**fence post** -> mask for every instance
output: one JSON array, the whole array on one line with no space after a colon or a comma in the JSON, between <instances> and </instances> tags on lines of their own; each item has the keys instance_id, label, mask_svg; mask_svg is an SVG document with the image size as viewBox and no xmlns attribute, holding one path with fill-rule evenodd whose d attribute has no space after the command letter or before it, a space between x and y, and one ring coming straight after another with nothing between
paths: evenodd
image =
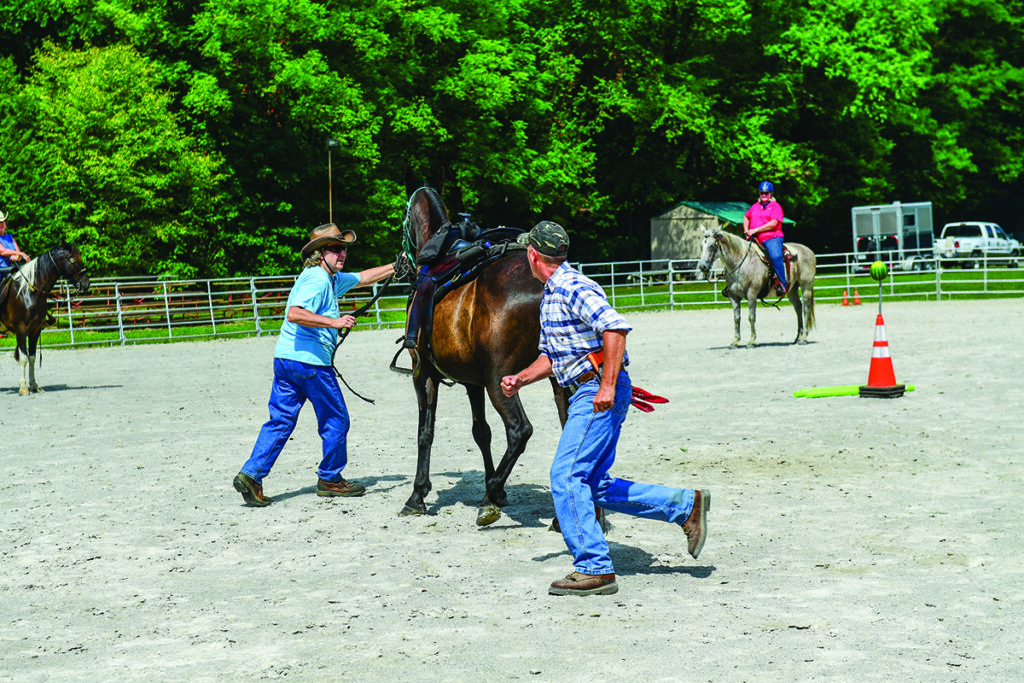
<instances>
[{"instance_id":1,"label":"fence post","mask_svg":"<svg viewBox=\"0 0 1024 683\"><path fill-rule=\"evenodd\" d=\"M65 285L66 302L67 308L70 337L70 342L72 346L75 344L74 330L72 312L72 306L70 292L70 285Z\"/></svg>"},{"instance_id":2,"label":"fence post","mask_svg":"<svg viewBox=\"0 0 1024 683\"><path fill-rule=\"evenodd\" d=\"M125 346L126 342L126 337L123 322L123 312L121 304L120 284L115 283L115 297L117 317L118 324L119 340L122 346Z\"/></svg>"},{"instance_id":3,"label":"fence post","mask_svg":"<svg viewBox=\"0 0 1024 683\"><path fill-rule=\"evenodd\" d=\"M163 284L163 291L165 306L165 312L168 335L168 339L173 339L171 320L171 314L169 304L169 292L166 280Z\"/></svg>"},{"instance_id":4,"label":"fence post","mask_svg":"<svg viewBox=\"0 0 1024 683\"><path fill-rule=\"evenodd\" d=\"M207 286L208 302L208 306L210 314L210 318L212 327L212 334L216 337L216 324L214 311L212 301L212 297L211 280L206 280Z\"/></svg>"},{"instance_id":5,"label":"fence post","mask_svg":"<svg viewBox=\"0 0 1024 683\"><path fill-rule=\"evenodd\" d=\"M674 285L675 282L674 261L669 258L667 272L668 270L669 288L669 310L675 310Z\"/></svg>"},{"instance_id":6,"label":"fence post","mask_svg":"<svg viewBox=\"0 0 1024 683\"><path fill-rule=\"evenodd\" d=\"M640 295L641 307L644 307L646 302L645 295L644 276L643 261L639 261L640 291Z\"/></svg>"},{"instance_id":7,"label":"fence post","mask_svg":"<svg viewBox=\"0 0 1024 683\"><path fill-rule=\"evenodd\" d=\"M260 322L258 302L255 278L251 276L250 281L251 294L253 302L254 318L257 337L262 334L262 330Z\"/></svg>"}]
</instances>

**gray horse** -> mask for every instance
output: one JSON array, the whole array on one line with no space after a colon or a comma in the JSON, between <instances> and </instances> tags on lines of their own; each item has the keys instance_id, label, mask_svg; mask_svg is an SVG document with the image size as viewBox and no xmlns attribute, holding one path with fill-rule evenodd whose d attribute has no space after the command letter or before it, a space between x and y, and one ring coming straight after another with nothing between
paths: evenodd
<instances>
[{"instance_id":1,"label":"gray horse","mask_svg":"<svg viewBox=\"0 0 1024 683\"><path fill-rule=\"evenodd\" d=\"M738 346L740 342L740 306L743 299L747 299L749 312L750 338L747 345L751 347L756 345L755 325L757 300L766 296L769 291L769 268L760 256L764 251L753 243L727 232L704 230L701 255L697 268L709 279L712 262L718 257L723 266L727 283L723 292L732 302L735 330L732 346ZM816 257L810 249L801 244L788 242L784 245L791 255L791 271L789 281L788 297L796 313L798 325L797 336L794 343L806 344L808 331L814 326L814 304L813 291L816 266Z\"/></svg>"}]
</instances>

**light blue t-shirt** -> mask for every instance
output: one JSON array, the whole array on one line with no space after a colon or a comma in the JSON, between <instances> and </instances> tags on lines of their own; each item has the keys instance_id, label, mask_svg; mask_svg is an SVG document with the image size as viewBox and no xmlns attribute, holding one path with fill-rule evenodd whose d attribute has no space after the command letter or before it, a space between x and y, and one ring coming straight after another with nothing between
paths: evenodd
<instances>
[{"instance_id":1,"label":"light blue t-shirt","mask_svg":"<svg viewBox=\"0 0 1024 683\"><path fill-rule=\"evenodd\" d=\"M332 277L320 266L303 269L291 291L285 308L286 314L291 307L296 306L329 318L341 318L338 299L359 282L359 275L340 271ZM286 320L281 327L274 354L275 358L295 360L312 365L329 366L337 340L337 330L302 326Z\"/></svg>"}]
</instances>

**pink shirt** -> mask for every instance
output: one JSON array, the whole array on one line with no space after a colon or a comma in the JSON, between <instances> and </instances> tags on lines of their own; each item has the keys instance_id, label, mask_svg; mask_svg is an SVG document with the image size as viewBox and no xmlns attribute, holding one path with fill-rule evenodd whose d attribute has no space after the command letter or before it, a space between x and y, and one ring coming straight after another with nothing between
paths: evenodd
<instances>
[{"instance_id":1,"label":"pink shirt","mask_svg":"<svg viewBox=\"0 0 1024 683\"><path fill-rule=\"evenodd\" d=\"M779 220L779 225L774 230L763 232L756 235L758 242L763 244L766 240L778 237L783 237L782 226L783 217L783 212L778 202L773 199L764 206L759 202L752 205L745 214L745 217L749 219L749 226L751 230L755 229L773 220Z\"/></svg>"}]
</instances>

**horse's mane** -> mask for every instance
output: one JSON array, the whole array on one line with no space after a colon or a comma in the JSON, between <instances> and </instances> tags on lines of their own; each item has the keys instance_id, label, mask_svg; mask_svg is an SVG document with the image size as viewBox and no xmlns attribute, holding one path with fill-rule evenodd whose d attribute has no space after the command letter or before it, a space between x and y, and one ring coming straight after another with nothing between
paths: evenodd
<instances>
[{"instance_id":1,"label":"horse's mane","mask_svg":"<svg viewBox=\"0 0 1024 683\"><path fill-rule=\"evenodd\" d=\"M744 247L745 240L742 238L728 231L720 229L716 231L723 236L723 246L726 246L735 253L739 253Z\"/></svg>"},{"instance_id":2,"label":"horse's mane","mask_svg":"<svg viewBox=\"0 0 1024 683\"><path fill-rule=\"evenodd\" d=\"M33 285L35 278L38 258L34 258L13 273L11 282L12 288L16 288L14 291L20 296L24 295Z\"/></svg>"}]
</instances>

